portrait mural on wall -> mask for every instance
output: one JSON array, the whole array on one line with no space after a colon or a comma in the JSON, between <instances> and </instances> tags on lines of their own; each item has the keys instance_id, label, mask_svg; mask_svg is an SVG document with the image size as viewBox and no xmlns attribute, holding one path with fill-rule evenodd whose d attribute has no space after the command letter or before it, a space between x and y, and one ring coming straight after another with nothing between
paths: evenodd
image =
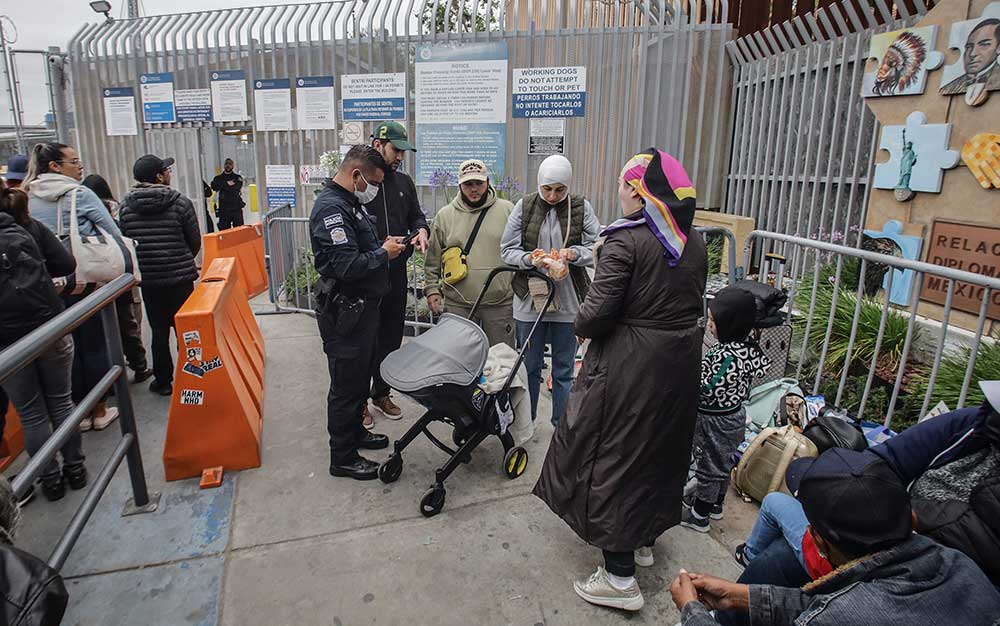
<instances>
[{"instance_id":1,"label":"portrait mural on wall","mask_svg":"<svg viewBox=\"0 0 1000 626\"><path fill-rule=\"evenodd\" d=\"M957 62L944 68L942 73L940 93L944 95L965 95L965 102L971 106L979 106L987 100L990 91L1000 90L1000 2L995 2L986 7L981 18L953 23L949 35L949 46L959 51L962 55Z\"/></svg>"},{"instance_id":2,"label":"portrait mural on wall","mask_svg":"<svg viewBox=\"0 0 1000 626\"><path fill-rule=\"evenodd\" d=\"M922 94L925 90L928 71L940 67L944 61L944 54L934 50L938 26L917 27L874 35L871 39L867 56L877 62L875 70L864 75L863 90L863 97L875 97Z\"/></svg>"}]
</instances>

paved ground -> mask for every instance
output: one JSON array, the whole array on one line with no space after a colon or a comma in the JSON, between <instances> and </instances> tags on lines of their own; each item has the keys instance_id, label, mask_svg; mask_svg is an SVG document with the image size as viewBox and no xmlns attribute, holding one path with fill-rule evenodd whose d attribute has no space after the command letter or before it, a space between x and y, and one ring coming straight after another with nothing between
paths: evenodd
<instances>
[{"instance_id":1,"label":"paved ground","mask_svg":"<svg viewBox=\"0 0 1000 626\"><path fill-rule=\"evenodd\" d=\"M195 481L164 483L161 455L168 400L151 395L142 385L132 387L150 488L164 493L160 509L151 515L123 518L118 514L129 493L127 475L122 468L65 567L71 601L65 624L200 626L415 624L441 625L674 624L678 617L666 588L679 567L733 577L739 573L729 553L751 526L755 508L730 498L726 519L707 536L677 527L666 533L655 546L656 565L638 573L647 604L637 616L590 606L574 596L571 581L593 571L600 553L584 544L530 492L552 430L546 424L527 446L531 458L526 475L511 482L501 475L499 441L489 440L449 479L446 509L435 518L423 519L416 505L445 456L425 440L418 440L406 451L403 475L394 485L331 478L327 473L325 418L326 368L313 318L299 315L259 316L267 347L263 468L227 476L222 488L202 492ZM44 558L83 495L76 493L55 504L38 499L26 509L19 544ZM83 436L89 465L94 473L112 449L118 433L111 429ZM378 431L397 437L420 414L414 403L399 399L405 410L403 421L377 420ZM550 409L543 397L542 415Z\"/></svg>"}]
</instances>

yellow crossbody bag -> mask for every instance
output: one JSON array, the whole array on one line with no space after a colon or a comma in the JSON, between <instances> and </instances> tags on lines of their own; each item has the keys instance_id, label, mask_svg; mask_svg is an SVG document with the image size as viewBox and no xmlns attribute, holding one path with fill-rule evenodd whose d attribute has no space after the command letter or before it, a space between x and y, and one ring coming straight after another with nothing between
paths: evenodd
<instances>
[{"instance_id":1,"label":"yellow crossbody bag","mask_svg":"<svg viewBox=\"0 0 1000 626\"><path fill-rule=\"evenodd\" d=\"M454 285L465 279L468 274L468 265L467 258L476 237L489 209L488 208L481 211L479 215L468 240L463 248L453 246L444 250L442 254L443 282L449 285Z\"/></svg>"}]
</instances>

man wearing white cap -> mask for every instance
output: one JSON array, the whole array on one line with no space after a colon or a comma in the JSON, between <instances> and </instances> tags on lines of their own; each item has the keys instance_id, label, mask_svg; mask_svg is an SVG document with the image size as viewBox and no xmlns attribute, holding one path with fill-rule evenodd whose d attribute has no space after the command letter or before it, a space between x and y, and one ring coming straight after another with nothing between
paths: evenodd
<instances>
[{"instance_id":1,"label":"man wearing white cap","mask_svg":"<svg viewBox=\"0 0 1000 626\"><path fill-rule=\"evenodd\" d=\"M501 238L513 207L512 203L500 197L490 183L487 168L481 160L471 159L461 163L459 170L459 192L451 202L438 210L434 218L425 264L426 280L425 292L429 306L436 315L446 311L468 318L490 272L504 263L500 256ZM515 346L514 324L512 313L513 296L510 274L504 273L493 279L478 309L474 321L484 329L491 346L500 343Z\"/></svg>"},{"instance_id":2,"label":"man wearing white cap","mask_svg":"<svg viewBox=\"0 0 1000 626\"><path fill-rule=\"evenodd\" d=\"M555 280L556 292L554 301L529 342L528 337L548 289L539 279L530 279L527 274L517 274L512 283L515 294L514 313L519 344L528 344L525 356L533 420L536 416L541 382L545 344L552 346L552 423L556 426L564 414L573 381L577 346L574 323L591 282L586 268L594 265L593 248L600 232L600 224L589 202L582 195L570 194L573 174L571 162L562 155L553 155L543 160L538 171L538 192L530 194L516 204L508 221L503 237L501 255L506 264L526 270L537 267ZM551 263L556 260L562 261L555 269ZM557 251L557 259L552 258L551 250Z\"/></svg>"}]
</instances>

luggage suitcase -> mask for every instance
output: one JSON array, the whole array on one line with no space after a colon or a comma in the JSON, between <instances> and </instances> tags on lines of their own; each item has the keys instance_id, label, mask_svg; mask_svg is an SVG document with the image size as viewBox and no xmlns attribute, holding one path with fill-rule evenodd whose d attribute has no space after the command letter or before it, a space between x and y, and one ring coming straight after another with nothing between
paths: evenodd
<instances>
[{"instance_id":1,"label":"luggage suitcase","mask_svg":"<svg viewBox=\"0 0 1000 626\"><path fill-rule=\"evenodd\" d=\"M757 436L743 455L733 472L732 483L741 494L759 502L769 493L780 490L791 495L785 483L785 473L789 464L796 458L818 456L816 445L789 425L781 428L766 428Z\"/></svg>"}]
</instances>

